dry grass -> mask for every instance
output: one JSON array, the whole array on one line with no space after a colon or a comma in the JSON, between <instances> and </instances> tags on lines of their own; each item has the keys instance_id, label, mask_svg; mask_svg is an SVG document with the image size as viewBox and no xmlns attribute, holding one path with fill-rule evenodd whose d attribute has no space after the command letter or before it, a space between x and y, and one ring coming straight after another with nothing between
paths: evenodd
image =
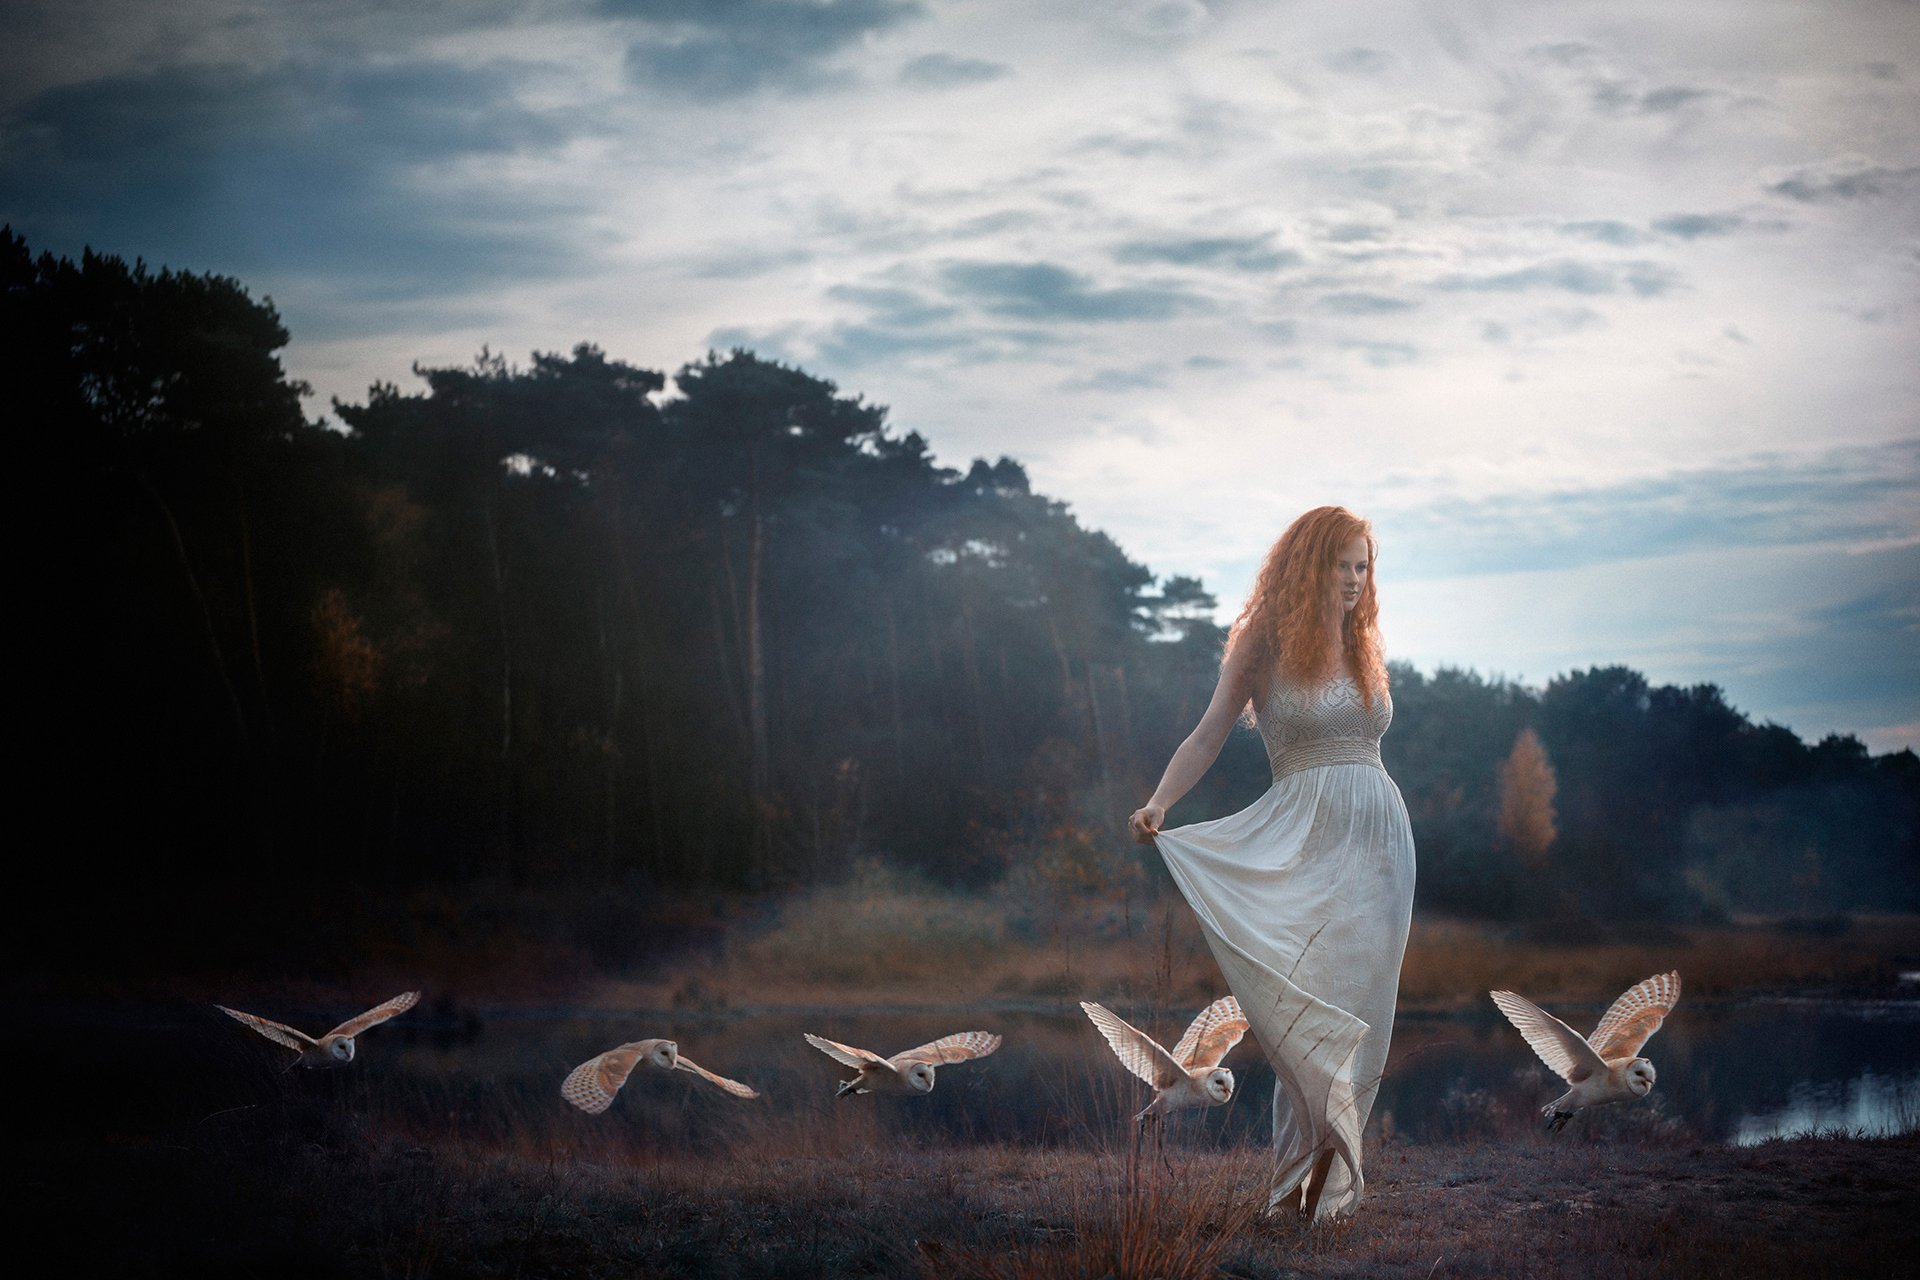
<instances>
[{"instance_id":1,"label":"dry grass","mask_svg":"<svg viewBox=\"0 0 1920 1280\"><path fill-rule=\"evenodd\" d=\"M41 1238L63 1241L76 1259L131 1274L273 1274L346 1276L974 1277L1587 1276L1597 1269L1649 1277L1851 1277L1902 1274L1920 1240L1920 1139L1814 1139L1756 1149L1524 1144L1401 1147L1373 1153L1369 1200L1352 1222L1306 1230L1294 1218L1258 1216L1259 1170L1250 1155L1173 1151L1169 1167L1145 1176L1113 1153L995 1147L878 1150L833 1158L637 1158L604 1162L490 1154L336 1134L325 1140L116 1144L101 1151L36 1150L22 1211Z\"/></svg>"},{"instance_id":2,"label":"dry grass","mask_svg":"<svg viewBox=\"0 0 1920 1280\"><path fill-rule=\"evenodd\" d=\"M609 980L588 997L594 1007L678 1007L710 1010L788 1004L971 1006L987 1003L1053 1002L1095 991L1116 999L1203 1002L1218 994L1221 979L1190 912L1172 900L1151 901L1138 893L1058 893L1028 877L976 896L943 891L870 863L848 882L803 894L784 904L769 923L735 931L715 952L690 957L651 975Z\"/></svg>"},{"instance_id":3,"label":"dry grass","mask_svg":"<svg viewBox=\"0 0 1920 1280\"><path fill-rule=\"evenodd\" d=\"M17 1214L88 1269L142 1275L724 1277L1585 1276L1600 1268L1655 1278L1902 1275L1920 1241L1920 1135L1871 1140L1838 1136L1737 1149L1714 1144L1663 1107L1668 1091L1546 1141L1535 1128L1544 1086L1517 1042L1502 1051L1528 1075L1447 1093L1427 1145L1395 1140L1389 1114L1369 1142L1367 1203L1353 1222L1314 1230L1262 1214L1263 1152L1233 1107L1187 1119L1162 1159L1134 1160L1123 1138L1140 1099L1067 1003L1088 993L1138 1007L1167 1031L1224 987L1180 900L1028 881L983 897L949 894L870 868L852 882L792 900L757 926L725 930L693 911L678 949L621 952L636 924L612 901L584 941L506 895L491 916L440 903L452 926L401 930L355 974L351 999L325 982L180 983L193 999L157 1003L121 993L93 1008L39 1007L0 1023L87 1061L110 1061L139 1033L139 1083L74 1108L29 1108L12 1123ZM1920 968L1920 918L1863 918L1820 932L1754 923L1562 946L1494 927L1420 918L1402 970L1402 1009L1485 1009L1487 988L1510 985L1549 1005L1601 1002L1649 973L1679 966L1691 1001L1763 989L1892 990L1899 970ZM898 1034L886 1051L953 1029L952 1014L995 1008L1009 1045L987 1063L945 1070L928 1098L831 1101L832 1067L797 1032ZM208 1009L209 994L314 1026L413 982L422 955L495 1023L451 999L369 1035L365 1060L339 1073L281 1073L279 1052ZM583 1117L557 1101L557 1078L628 1024L677 1023L701 1063L753 1079L768 1100L742 1107L681 1076L635 1081L608 1117ZM1461 1018L1398 1031L1398 1062L1462 1050ZM513 1022L521 1001L607 1012ZM551 958L538 980L512 979L518 945ZM489 949L491 968L463 968L469 946ZM1015 1102L1034 1111L1021 1128L1004 1122Z\"/></svg>"},{"instance_id":4,"label":"dry grass","mask_svg":"<svg viewBox=\"0 0 1920 1280\"><path fill-rule=\"evenodd\" d=\"M782 910L778 926L731 946L725 963L766 978L854 988L892 982L920 985L942 981L956 969L975 970L1009 945L1004 913L990 900L934 891L871 864L855 879L799 897Z\"/></svg>"},{"instance_id":5,"label":"dry grass","mask_svg":"<svg viewBox=\"0 0 1920 1280\"><path fill-rule=\"evenodd\" d=\"M965 1280L1068 1280L1095 1276L1126 1280L1199 1280L1218 1275L1227 1253L1251 1230L1265 1208L1267 1164L1250 1150L1193 1159L1182 1153L1177 1169L1156 1135L1129 1146L1125 1157L1054 1157L1058 1171L1045 1190L1045 1202L1061 1217L1057 1225L1042 1223L1023 1238L993 1240L990 1244L952 1245L929 1239L919 1241L920 1264L927 1277L959 1277Z\"/></svg>"},{"instance_id":6,"label":"dry grass","mask_svg":"<svg viewBox=\"0 0 1920 1280\"><path fill-rule=\"evenodd\" d=\"M711 1010L770 1005L909 1005L956 1007L1079 999L1091 991L1111 999L1174 1006L1205 1003L1225 988L1190 910L1175 896L1052 894L1030 881L973 896L938 890L874 867L848 882L795 898L759 927L735 930L720 947L647 975L604 980L586 1002L604 1008L669 1007ZM1900 970L1920 966L1920 916L1857 917L1814 932L1770 922L1663 929L1632 939L1545 940L1514 927L1423 916L1415 921L1401 975L1402 1010L1450 1011L1473 1006L1492 988L1511 987L1543 1002L1604 1000L1652 973L1681 968L1691 1000L1765 990L1891 991Z\"/></svg>"},{"instance_id":7,"label":"dry grass","mask_svg":"<svg viewBox=\"0 0 1920 1280\"><path fill-rule=\"evenodd\" d=\"M558 887L542 891L482 883L457 896L424 892L402 900L372 899L346 914L337 961L300 971L152 973L137 982L140 991L192 998L217 990L228 1000L330 1004L416 986L465 1005L565 1005L589 1009L671 1009L705 1013L769 1007L1055 1007L1092 994L1123 1003L1197 1007L1225 989L1191 912L1169 887L1154 892L1136 865L1110 859L1092 868L1063 858L1064 871L1044 860L975 895L940 889L874 862L849 879L777 902L705 901ZM1601 1001L1651 973L1681 968L1690 1001L1762 990L1892 991L1900 971L1920 968L1920 916L1864 916L1803 923L1755 921L1718 926L1623 929L1589 925L1558 932L1421 915L1414 922L1402 973L1400 1008L1438 1013L1474 1006L1489 988L1510 987L1546 1003ZM112 999L131 993L123 978L89 988L64 977L56 985L69 994Z\"/></svg>"},{"instance_id":8,"label":"dry grass","mask_svg":"<svg viewBox=\"0 0 1920 1280\"><path fill-rule=\"evenodd\" d=\"M1417 919L1403 966L1400 999L1403 1008L1449 1010L1477 1003L1490 988L1520 990L1538 1002L1606 1000L1646 976L1674 968L1682 970L1688 999L1711 998L1761 990L1805 989L1879 991L1893 989L1900 968L1912 968L1920 954L1920 916L1868 916L1837 924L1831 932L1806 932L1768 922L1676 929L1648 941L1598 941L1580 945L1545 945L1490 926L1436 918Z\"/></svg>"},{"instance_id":9,"label":"dry grass","mask_svg":"<svg viewBox=\"0 0 1920 1280\"><path fill-rule=\"evenodd\" d=\"M86 1011L36 1033L87 1061L110 1061L136 1026L143 1044L137 1086L91 1096L88 1106L26 1108L10 1122L18 1215L83 1269L133 1275L712 1277L1423 1276L1520 1277L1592 1274L1597 1267L1657 1278L1898 1275L1920 1243L1920 1135L1874 1140L1837 1137L1734 1148L1708 1142L1653 1104L1608 1110L1550 1141L1538 1132L1532 1092L1502 1087L1464 1092L1435 1141L1369 1140L1368 1199L1353 1222L1314 1229L1260 1213L1266 1166L1258 1136L1218 1149L1226 1108L1176 1122L1164 1156L1132 1161L1126 1138L1140 1089L1099 1056L1075 1061L1041 1019L989 1062L945 1072L928 1098L831 1100L831 1066L801 1043L754 1063L764 1104L738 1104L679 1074L632 1081L608 1116L584 1117L558 1101L556 1079L584 1048L564 1025L537 1042L518 1023L493 1042L446 1043L395 1026L346 1072L281 1072L279 1050L209 1012L133 1005ZM1055 1090L1064 1125L1020 1142L993 1136L994 1110ZM757 1040L704 1032L720 1066L737 1067Z\"/></svg>"}]
</instances>

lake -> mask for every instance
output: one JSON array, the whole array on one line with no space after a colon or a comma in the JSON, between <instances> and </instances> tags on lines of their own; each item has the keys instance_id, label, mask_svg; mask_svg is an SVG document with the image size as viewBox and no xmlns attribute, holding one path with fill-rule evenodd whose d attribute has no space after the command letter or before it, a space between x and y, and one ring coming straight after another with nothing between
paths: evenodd
<instances>
[{"instance_id":1,"label":"lake","mask_svg":"<svg viewBox=\"0 0 1920 1280\"><path fill-rule=\"evenodd\" d=\"M283 1076L288 1089L352 1089L388 1126L427 1137L448 1127L467 1137L519 1147L558 1136L668 1151L723 1146L813 1154L871 1142L1099 1143L1125 1131L1149 1091L1123 1072L1077 1007L989 1005L953 1010L740 1010L724 1013L477 1009L455 1016L423 1009L366 1035L349 1084L319 1084L305 1071ZM1649 1100L1582 1113L1557 1141L1642 1138L1746 1143L1813 1132L1892 1133L1920 1128L1920 1000L1841 1000L1807 997L1684 1003L1647 1048L1660 1076ZM1466 1015L1403 1014L1373 1116L1390 1141L1522 1137L1542 1127L1537 1109L1564 1089L1490 1004ZM999 1031L1006 1045L989 1059L940 1068L935 1092L925 1097L833 1099L842 1068L801 1041L803 1030L889 1055L950 1031ZM695 1062L760 1088L763 1100L741 1103L685 1073L637 1072L606 1117L581 1116L560 1102L557 1085L572 1066L621 1041L669 1035ZM1272 1076L1249 1039L1227 1059L1240 1084L1232 1104L1180 1118L1178 1141L1218 1146L1267 1140ZM251 1071L281 1058L272 1045L241 1040L241 1028L208 1022L204 1030L238 1044ZM1186 1014L1127 1008L1123 1014L1171 1045ZM1577 1028L1591 1025L1601 1008L1556 1007Z\"/></svg>"},{"instance_id":2,"label":"lake","mask_svg":"<svg viewBox=\"0 0 1920 1280\"><path fill-rule=\"evenodd\" d=\"M1630 1125L1607 1114L1654 1110L1706 1138L1743 1143L1840 1129L1859 1134L1887 1134L1920 1128L1920 1000L1836 1000L1807 997L1682 1004L1644 1049L1659 1074L1647 1104L1620 1104L1586 1118ZM1536 1061L1514 1030L1496 1015L1468 1018L1402 1018L1380 1103L1420 1138L1440 1137L1474 1111L1460 1099L1486 1089L1538 1106L1557 1096L1565 1087ZM1603 1009L1554 1009L1579 1030L1590 1028Z\"/></svg>"}]
</instances>

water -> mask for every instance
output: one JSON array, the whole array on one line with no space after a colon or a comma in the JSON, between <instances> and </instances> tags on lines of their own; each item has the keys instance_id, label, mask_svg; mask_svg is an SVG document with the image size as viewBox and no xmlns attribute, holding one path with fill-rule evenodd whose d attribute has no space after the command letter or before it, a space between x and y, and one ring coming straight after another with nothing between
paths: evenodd
<instances>
[{"instance_id":1,"label":"water","mask_svg":"<svg viewBox=\"0 0 1920 1280\"><path fill-rule=\"evenodd\" d=\"M1815 1133L1846 1133L1870 1136L1885 1136L1920 1128L1920 1075L1888 1077L1869 1071L1842 1082L1802 1082L1793 1086L1787 1105L1765 1113L1743 1116L1736 1125L1732 1140L1739 1145L1752 1145L1772 1139Z\"/></svg>"},{"instance_id":2,"label":"water","mask_svg":"<svg viewBox=\"0 0 1920 1280\"><path fill-rule=\"evenodd\" d=\"M155 1085L198 1123L223 1124L305 1100L340 1099L377 1129L430 1141L447 1136L505 1147L803 1154L855 1150L872 1143L1091 1145L1122 1135L1151 1092L1122 1070L1078 1008L1066 1004L1025 1008L991 1004L952 1010L764 1011L418 1010L367 1033L351 1070L319 1073L274 1071L289 1054L198 1005L141 1013L142 1032L178 1042L178 1078ZM1561 1140L1618 1137L1744 1143L1808 1133L1888 1134L1920 1129L1920 1000L1842 1001L1809 998L1683 1004L1646 1049L1660 1075L1650 1099L1582 1113ZM1538 1108L1564 1090L1490 1004L1464 1015L1402 1015L1373 1116L1391 1137L1422 1142L1525 1139L1541 1127ZM843 1069L800 1039L805 1030L888 1055L956 1030L999 1031L1006 1045L984 1061L941 1067L931 1096L834 1099ZM582 1116L559 1100L558 1083L574 1065L615 1044L652 1036L670 1036L700 1065L756 1086L765 1097L741 1103L686 1073L637 1072L605 1117ZM1179 1118L1176 1140L1195 1145L1263 1144L1269 1135L1272 1074L1249 1039L1228 1058L1240 1086L1230 1105ZM1136 1023L1171 1045L1192 1011L1123 1010ZM339 1010L267 1010L297 1025L327 1026ZM1601 1009L1554 1008L1577 1028L1592 1024ZM63 1034L114 1036L119 1030L88 1019Z\"/></svg>"},{"instance_id":3,"label":"water","mask_svg":"<svg viewBox=\"0 0 1920 1280\"><path fill-rule=\"evenodd\" d=\"M538 1075L527 1087L542 1093L573 1063L626 1038L672 1034L701 1065L752 1082L772 1099L799 1099L830 1126L869 1123L908 1138L1073 1143L1119 1125L1150 1096L1145 1086L1123 1072L1077 1007L1057 1010L774 1013L707 1019L651 1015L561 1014L490 1020L468 1057L495 1050L509 1076ZM1589 1129L1630 1133L1663 1126L1704 1139L1745 1143L1815 1132L1897 1133L1920 1127L1920 1000L1842 1001L1808 998L1683 1005L1646 1048L1660 1075L1649 1102L1619 1105L1581 1117ZM1565 1090L1491 1005L1466 1015L1402 1017L1374 1113L1398 1135L1419 1141L1508 1134L1538 1127L1538 1107ZM832 1100L841 1069L800 1040L803 1029L889 1054L954 1030L1000 1031L1007 1043L988 1060L940 1068L935 1093L925 1098ZM1266 1140L1273 1077L1250 1040L1228 1059L1240 1083L1234 1103L1185 1122L1188 1140L1222 1145ZM631 1106L669 1095L683 1113L698 1113L731 1101L676 1081L637 1077ZM1181 1014L1136 1010L1140 1024L1171 1044L1183 1026ZM1576 1026L1597 1020L1597 1009L1559 1009Z\"/></svg>"},{"instance_id":4,"label":"water","mask_svg":"<svg viewBox=\"0 0 1920 1280\"><path fill-rule=\"evenodd\" d=\"M1583 1117L1600 1126L1644 1128L1663 1120L1709 1139L1749 1144L1772 1138L1841 1131L1880 1136L1920 1129L1920 1000L1849 1001L1820 998L1785 998L1723 1003L1683 1002L1644 1051L1659 1072L1655 1090L1646 1103L1619 1104ZM1566 1088L1534 1060L1517 1034L1492 1009L1473 1018L1402 1018L1379 1107L1391 1109L1411 1135L1430 1139L1473 1127L1477 1112L1503 1113L1519 1101L1536 1109ZM1592 1025L1602 1009L1553 1009L1578 1029Z\"/></svg>"}]
</instances>

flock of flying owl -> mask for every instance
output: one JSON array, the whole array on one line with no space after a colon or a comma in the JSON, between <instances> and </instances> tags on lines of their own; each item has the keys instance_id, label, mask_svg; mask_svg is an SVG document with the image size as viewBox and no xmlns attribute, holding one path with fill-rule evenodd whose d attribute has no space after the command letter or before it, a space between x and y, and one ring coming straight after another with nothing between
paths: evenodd
<instances>
[{"instance_id":1,"label":"flock of flying owl","mask_svg":"<svg viewBox=\"0 0 1920 1280\"><path fill-rule=\"evenodd\" d=\"M1549 1130L1557 1133L1578 1110L1647 1096L1655 1081L1655 1066L1639 1053L1679 1000L1681 985L1677 970L1645 979L1619 996L1586 1038L1534 1003L1508 990L1491 991L1491 998L1544 1063L1564 1079L1570 1090L1541 1108ZM1153 1088L1155 1095L1135 1120L1227 1103L1236 1089L1233 1073L1220 1064L1250 1027L1236 999L1228 995L1203 1008L1171 1050L1095 1002L1080 1005L1125 1069ZM855 1075L841 1084L835 1097L859 1094L923 1095L933 1091L937 1067L983 1058L1002 1046L1000 1034L967 1030L886 1057L808 1033L805 1041ZM705 1069L680 1053L677 1041L655 1038L624 1043L576 1066L559 1086L564 1100L588 1114L606 1113L636 1067L689 1072L740 1099L760 1097L754 1088ZM223 1006L215 1007L299 1056L289 1065L316 1068L342 1067L354 1061L358 1036L413 1007L420 993L406 991L343 1023L317 1039L284 1024Z\"/></svg>"}]
</instances>

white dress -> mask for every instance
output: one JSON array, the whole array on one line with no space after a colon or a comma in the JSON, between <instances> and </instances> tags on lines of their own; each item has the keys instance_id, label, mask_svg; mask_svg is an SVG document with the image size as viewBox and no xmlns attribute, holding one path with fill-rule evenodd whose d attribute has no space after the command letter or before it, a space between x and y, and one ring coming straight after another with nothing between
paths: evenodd
<instances>
[{"instance_id":1,"label":"white dress","mask_svg":"<svg viewBox=\"0 0 1920 1280\"><path fill-rule=\"evenodd\" d=\"M1156 845L1192 909L1277 1078L1274 1100L1275 1177L1270 1207L1294 1195L1321 1151L1335 1152L1316 1215L1352 1212L1363 1193L1360 1140L1385 1065L1414 890L1414 845L1402 796L1380 763L1379 742L1391 720L1391 700L1383 695L1369 710L1354 679L1341 677L1310 688L1276 687L1256 717L1272 765L1273 786L1249 808L1224 818L1161 832Z\"/></svg>"}]
</instances>

